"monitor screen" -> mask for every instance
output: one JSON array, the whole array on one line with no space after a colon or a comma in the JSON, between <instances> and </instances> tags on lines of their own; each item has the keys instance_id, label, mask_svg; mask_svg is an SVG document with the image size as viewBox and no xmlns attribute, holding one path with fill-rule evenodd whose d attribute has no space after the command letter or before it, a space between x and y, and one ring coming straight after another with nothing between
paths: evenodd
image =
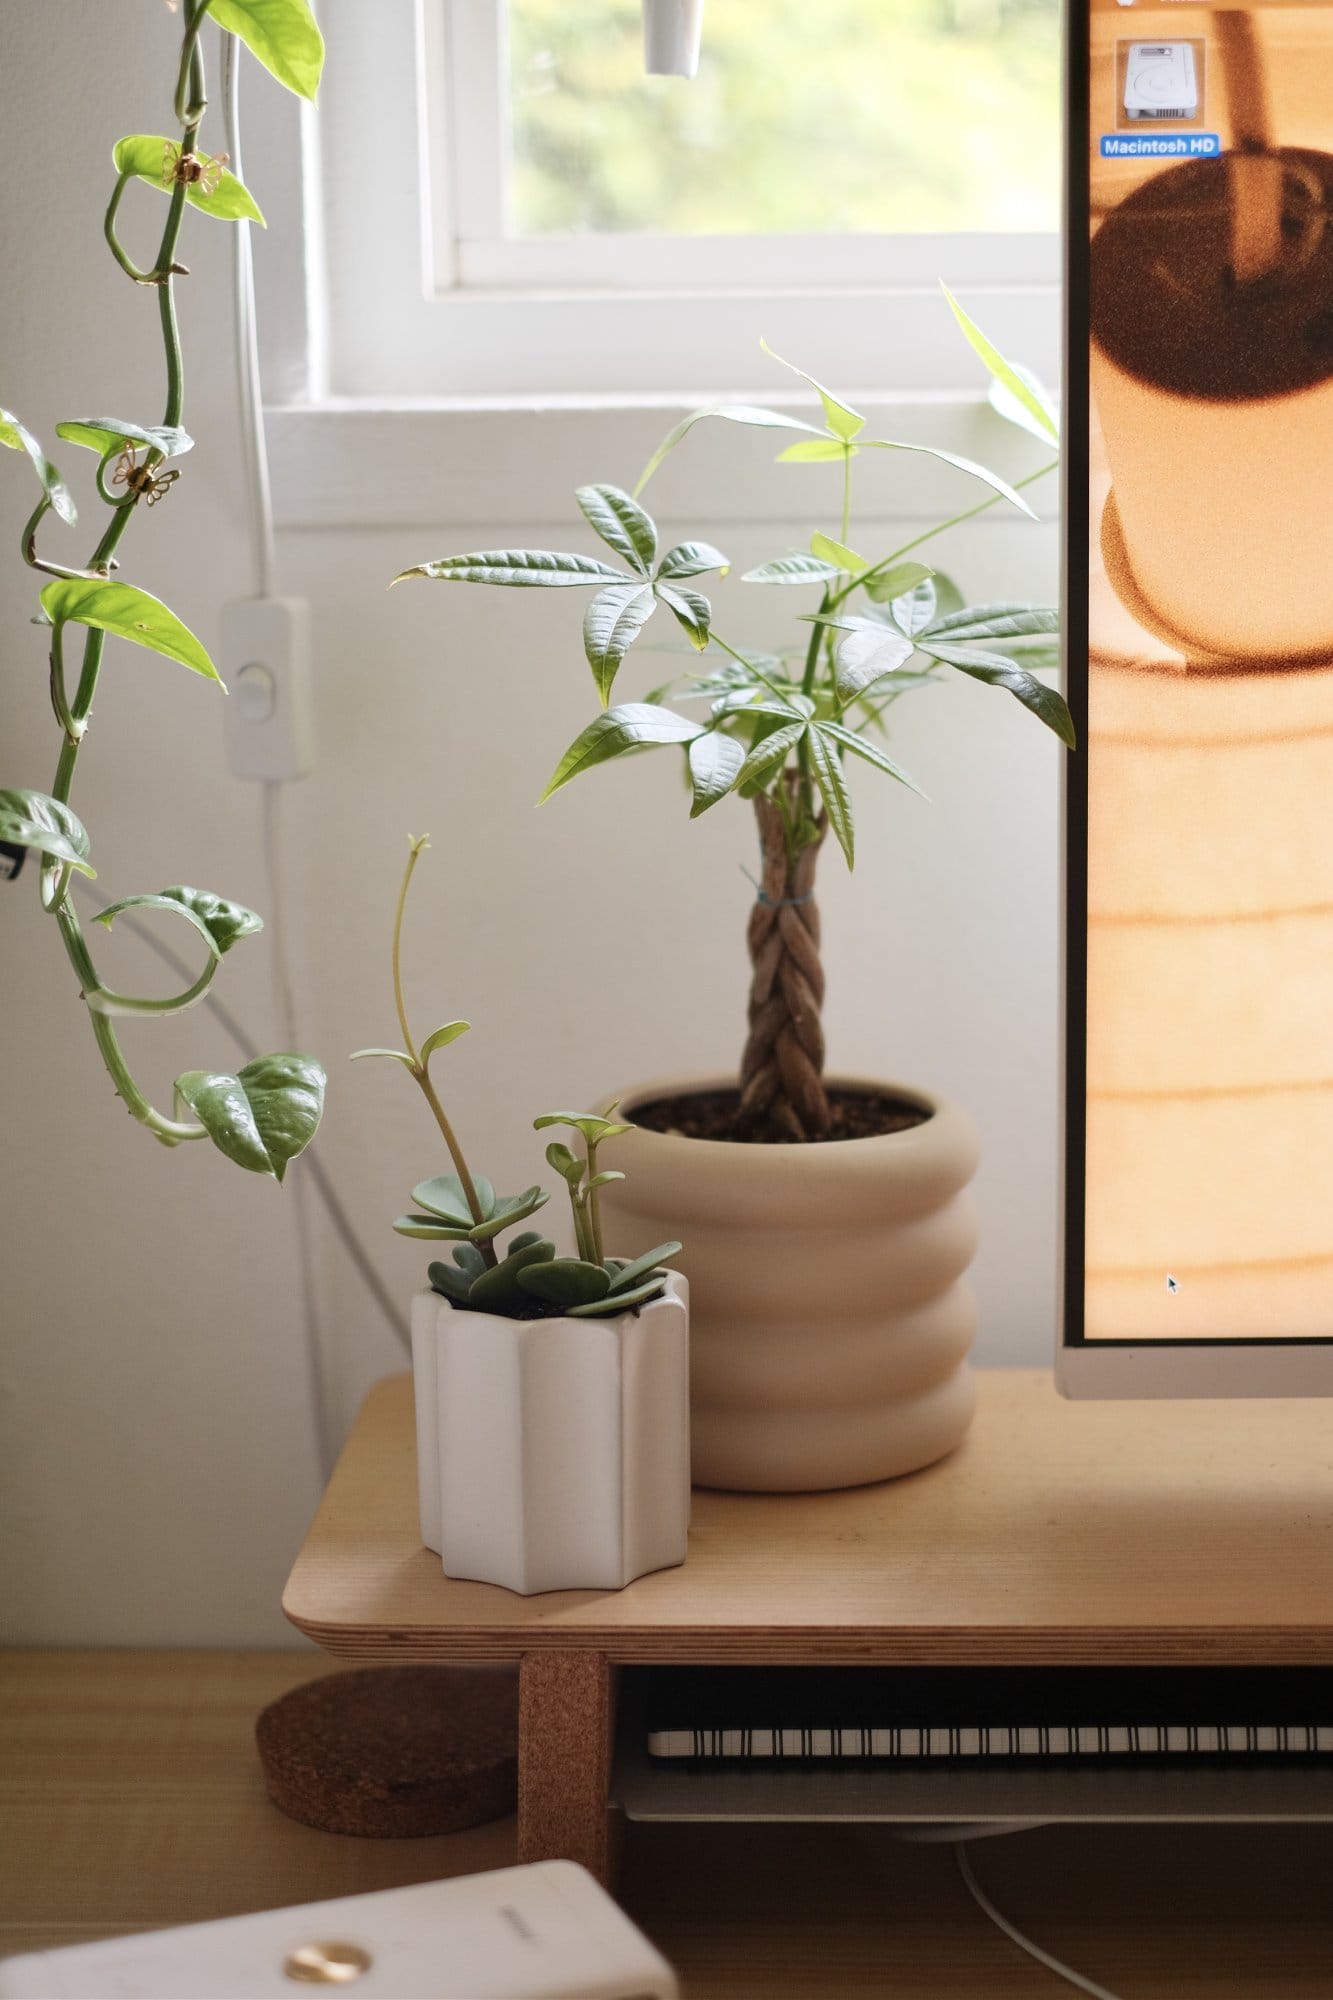
<instances>
[{"instance_id":1,"label":"monitor screen","mask_svg":"<svg viewBox=\"0 0 1333 2000\"><path fill-rule=\"evenodd\" d=\"M1064 1337L1067 1347L1333 1342L1333 4L1269 0L1244 12L1174 0L1074 0L1069 47L1067 596L1070 691L1083 745L1068 776L1068 1137Z\"/></svg>"}]
</instances>

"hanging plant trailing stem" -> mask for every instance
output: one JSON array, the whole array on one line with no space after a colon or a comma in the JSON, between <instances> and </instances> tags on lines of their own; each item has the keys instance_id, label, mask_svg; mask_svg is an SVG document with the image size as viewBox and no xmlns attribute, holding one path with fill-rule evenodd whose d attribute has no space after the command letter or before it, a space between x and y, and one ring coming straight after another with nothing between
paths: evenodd
<instances>
[{"instance_id":1,"label":"hanging plant trailing stem","mask_svg":"<svg viewBox=\"0 0 1333 2000\"><path fill-rule=\"evenodd\" d=\"M221 686L206 648L170 609L150 594L116 579L117 551L139 506L152 507L174 489L180 470L166 463L187 454L193 442L183 428L184 366L176 303L176 279L189 273L176 258L186 206L221 220L263 222L255 200L221 160L199 152L198 141L207 105L201 33L209 21L238 36L285 87L314 98L324 47L307 0L185 0L174 102L179 139L137 133L119 141L113 155L117 176L104 219L104 235L118 265L136 284L156 291L166 377L165 409L158 426L101 418L60 423L56 434L97 454L96 489L112 517L82 569L61 564L38 552L38 534L48 512L72 527L78 516L70 491L29 430L8 411L0 411L0 443L26 451L40 480L43 495L22 531L23 560L48 577L36 623L49 629L51 703L63 738L51 791L0 790L0 840L38 854L42 905L53 917L82 994L104 1064L128 1112L167 1146L207 1137L234 1163L282 1180L287 1164L313 1138L322 1110L326 1075L316 1059L293 1051L257 1058L235 1074L190 1070L175 1079L172 1116L157 1109L135 1083L112 1021L118 1016L176 1014L206 994L222 957L238 939L263 928L256 914L207 891L180 886L113 904L97 920L108 926L128 907L164 910L191 924L208 953L201 974L181 993L162 1000L117 993L101 981L70 893L74 872L92 876L90 838L69 803L96 696L108 635L139 645ZM117 231L123 197L136 180L156 187L169 203L156 257L146 269L133 262ZM77 686L69 692L65 651L69 627L83 628Z\"/></svg>"}]
</instances>

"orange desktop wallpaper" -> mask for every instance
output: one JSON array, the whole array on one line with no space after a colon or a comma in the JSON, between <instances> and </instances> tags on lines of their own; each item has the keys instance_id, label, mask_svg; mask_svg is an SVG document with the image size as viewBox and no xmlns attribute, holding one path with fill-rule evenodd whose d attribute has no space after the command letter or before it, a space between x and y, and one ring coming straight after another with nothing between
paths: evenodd
<instances>
[{"instance_id":1,"label":"orange desktop wallpaper","mask_svg":"<svg viewBox=\"0 0 1333 2000\"><path fill-rule=\"evenodd\" d=\"M1333 6L1265 5L1247 11L1092 0L1090 57L1090 461L1085 1339L1313 1337L1333 1335Z\"/></svg>"}]
</instances>

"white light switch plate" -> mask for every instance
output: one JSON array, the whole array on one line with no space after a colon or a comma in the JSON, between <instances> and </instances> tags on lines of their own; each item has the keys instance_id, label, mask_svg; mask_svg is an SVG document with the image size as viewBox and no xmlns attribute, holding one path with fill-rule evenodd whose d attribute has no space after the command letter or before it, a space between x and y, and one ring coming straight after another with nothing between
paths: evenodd
<instances>
[{"instance_id":1,"label":"white light switch plate","mask_svg":"<svg viewBox=\"0 0 1333 2000\"><path fill-rule=\"evenodd\" d=\"M235 776L281 782L306 775L314 764L308 604L297 598L234 600L223 607L220 630L220 671L227 686L226 719L228 761Z\"/></svg>"},{"instance_id":2,"label":"white light switch plate","mask_svg":"<svg viewBox=\"0 0 1333 2000\"><path fill-rule=\"evenodd\" d=\"M585 1870L571 1862L554 1861L175 1929L123 1937L0 1961L0 1995L5 2000L276 2000L331 1986L350 2000L676 2000L678 1986L668 1965ZM343 1976L319 1978L322 1951Z\"/></svg>"}]
</instances>

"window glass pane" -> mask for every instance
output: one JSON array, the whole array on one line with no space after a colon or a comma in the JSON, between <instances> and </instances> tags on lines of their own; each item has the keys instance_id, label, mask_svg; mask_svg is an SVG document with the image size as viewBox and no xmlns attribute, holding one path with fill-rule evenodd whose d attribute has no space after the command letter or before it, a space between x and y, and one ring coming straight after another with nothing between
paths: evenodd
<instances>
[{"instance_id":1,"label":"window glass pane","mask_svg":"<svg viewBox=\"0 0 1333 2000\"><path fill-rule=\"evenodd\" d=\"M644 76L639 0L509 0L512 115L511 230L518 234L648 231L693 234L1055 229L1059 205L1059 33L1057 0L707 0L700 74L693 80Z\"/></svg>"}]
</instances>

